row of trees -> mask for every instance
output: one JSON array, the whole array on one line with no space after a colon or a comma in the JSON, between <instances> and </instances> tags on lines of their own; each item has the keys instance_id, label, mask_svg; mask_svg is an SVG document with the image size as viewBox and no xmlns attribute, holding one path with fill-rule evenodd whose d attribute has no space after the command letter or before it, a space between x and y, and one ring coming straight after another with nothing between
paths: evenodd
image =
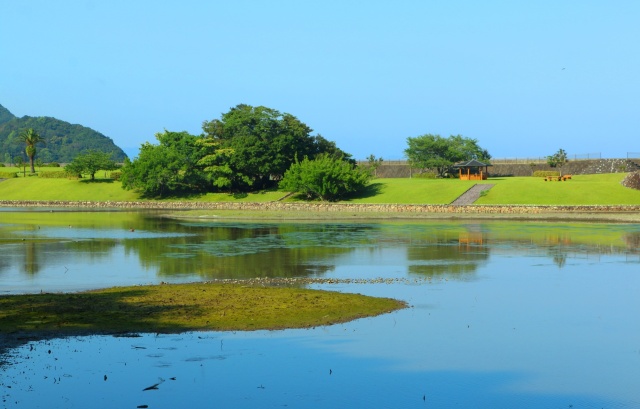
<instances>
[{"instance_id":1,"label":"row of trees","mask_svg":"<svg viewBox=\"0 0 640 409\"><path fill-rule=\"evenodd\" d=\"M231 191L242 192L266 189L279 186L326 200L337 200L363 188L372 176L367 168L358 168L351 156L320 135L311 135L312 129L292 115L262 106L256 107L242 104L233 108L218 119L203 122L201 135L167 131L156 134L157 144L146 143L142 145L138 157L132 161L125 160L121 177L123 188L136 190L146 197L162 197L213 191Z\"/></svg>"},{"instance_id":2,"label":"row of trees","mask_svg":"<svg viewBox=\"0 0 640 409\"><path fill-rule=\"evenodd\" d=\"M218 119L203 122L201 135L192 135L186 132L166 131L156 134L157 144L146 143L142 145L138 157L132 161L125 159L121 177L123 188L136 190L146 197L163 197L214 191L227 191L244 192L278 187L303 194L309 198L319 198L323 200L336 200L363 191L383 160L370 154L367 165L357 167L351 156L320 135L312 135L312 129L292 115L262 106L256 107L242 104L232 108ZM446 138L431 133L419 136L407 138L405 153L412 167L423 170L435 170L440 177L446 177L455 163L475 159L487 163L492 156L474 140L454 134ZM71 174L89 174L92 180L98 170L112 170L118 168L110 154L96 150L90 150L75 157L64 169ZM33 173L36 146L45 142L32 128L20 133ZM566 153L561 150L549 158L549 163L560 167L566 160Z\"/></svg>"}]
</instances>

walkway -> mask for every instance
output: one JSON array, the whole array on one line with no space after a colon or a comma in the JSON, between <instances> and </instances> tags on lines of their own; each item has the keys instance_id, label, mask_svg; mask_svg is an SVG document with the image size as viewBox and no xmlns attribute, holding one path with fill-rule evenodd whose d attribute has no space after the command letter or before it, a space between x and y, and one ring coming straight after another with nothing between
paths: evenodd
<instances>
[{"instance_id":1,"label":"walkway","mask_svg":"<svg viewBox=\"0 0 640 409\"><path fill-rule=\"evenodd\" d=\"M468 205L472 204L481 196L481 192L487 190L491 189L495 184L476 184L469 189L452 202L451 205L458 206Z\"/></svg>"}]
</instances>

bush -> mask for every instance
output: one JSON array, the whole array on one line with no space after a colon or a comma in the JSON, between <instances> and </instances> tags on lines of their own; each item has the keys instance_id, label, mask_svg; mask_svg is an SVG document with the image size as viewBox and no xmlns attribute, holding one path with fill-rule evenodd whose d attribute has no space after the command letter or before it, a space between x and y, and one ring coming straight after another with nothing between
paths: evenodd
<instances>
[{"instance_id":1,"label":"bush","mask_svg":"<svg viewBox=\"0 0 640 409\"><path fill-rule=\"evenodd\" d=\"M327 154L321 154L311 161L307 157L301 162L295 162L286 172L280 183L281 189L306 195L309 200L318 198L324 201L336 201L347 197L363 190L368 184L372 176L368 168L360 168L341 158L336 158Z\"/></svg>"},{"instance_id":2,"label":"bush","mask_svg":"<svg viewBox=\"0 0 640 409\"><path fill-rule=\"evenodd\" d=\"M46 167L60 167L61 165L59 163L55 162L51 162L51 163L46 164Z\"/></svg>"},{"instance_id":3,"label":"bush","mask_svg":"<svg viewBox=\"0 0 640 409\"><path fill-rule=\"evenodd\" d=\"M425 179L435 179L438 177L437 173L433 172L422 172L424 173L412 174L413 179L414 178Z\"/></svg>"},{"instance_id":4,"label":"bush","mask_svg":"<svg viewBox=\"0 0 640 409\"><path fill-rule=\"evenodd\" d=\"M0 167L5 167L5 164L4 163L0 163Z\"/></svg>"},{"instance_id":5,"label":"bush","mask_svg":"<svg viewBox=\"0 0 640 409\"><path fill-rule=\"evenodd\" d=\"M58 178L67 178L68 176L67 172L61 171L42 171L38 174L40 178L49 178L53 179Z\"/></svg>"},{"instance_id":6,"label":"bush","mask_svg":"<svg viewBox=\"0 0 640 409\"><path fill-rule=\"evenodd\" d=\"M8 172L4 173L0 173L0 179L18 178L18 173L16 172Z\"/></svg>"},{"instance_id":7,"label":"bush","mask_svg":"<svg viewBox=\"0 0 640 409\"><path fill-rule=\"evenodd\" d=\"M110 174L111 179L116 180L114 181L119 181L121 178L122 172L120 171L112 171Z\"/></svg>"},{"instance_id":8,"label":"bush","mask_svg":"<svg viewBox=\"0 0 640 409\"><path fill-rule=\"evenodd\" d=\"M534 177L541 177L554 176L558 176L560 175L558 171L535 171L533 174Z\"/></svg>"}]
</instances>

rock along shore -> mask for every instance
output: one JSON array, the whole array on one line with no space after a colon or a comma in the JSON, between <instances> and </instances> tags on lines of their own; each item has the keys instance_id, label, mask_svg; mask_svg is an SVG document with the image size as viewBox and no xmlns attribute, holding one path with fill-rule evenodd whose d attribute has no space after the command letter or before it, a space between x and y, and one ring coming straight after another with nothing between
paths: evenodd
<instances>
[{"instance_id":1,"label":"rock along shore","mask_svg":"<svg viewBox=\"0 0 640 409\"><path fill-rule=\"evenodd\" d=\"M270 212L339 213L392 213L415 214L429 213L442 214L496 214L509 215L568 213L615 213L636 214L640 215L640 205L525 205L469 205L461 206L417 204L360 204L338 203L294 203L272 202L182 202L148 201L105 201L101 202L91 201L14 201L0 200L0 207L24 207L86 209L138 209L161 210L220 210Z\"/></svg>"}]
</instances>

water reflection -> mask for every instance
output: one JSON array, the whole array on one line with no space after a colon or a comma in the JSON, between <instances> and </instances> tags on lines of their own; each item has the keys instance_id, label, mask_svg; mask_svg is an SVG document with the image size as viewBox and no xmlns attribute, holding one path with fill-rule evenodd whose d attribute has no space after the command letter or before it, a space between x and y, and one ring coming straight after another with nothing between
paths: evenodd
<instances>
[{"instance_id":1,"label":"water reflection","mask_svg":"<svg viewBox=\"0 0 640 409\"><path fill-rule=\"evenodd\" d=\"M405 299L413 307L385 315L329 327L273 332L229 333L147 334L137 338L83 337L60 340L15 340L7 365L1 368L0 397L6 407L204 407L214 402L223 407L543 407L638 407L640 403L640 327L636 316L640 278L640 225L525 222L474 222L276 223L179 222L148 213L77 214L77 220L67 215L0 212L0 292L40 292L166 281L190 281L237 277L407 278L387 284L313 284L315 288ZM158 390L143 391L158 382Z\"/></svg>"},{"instance_id":2,"label":"water reflection","mask_svg":"<svg viewBox=\"0 0 640 409\"><path fill-rule=\"evenodd\" d=\"M546 258L562 269L571 259L612 254L640 255L640 225L601 225L522 222L435 222L431 221L358 223L247 223L212 221L189 222L173 220L142 212L88 213L68 213L1 212L0 249L3 255L0 264L0 278L3 282L3 292L38 292L44 289L71 290L105 286L166 281L175 282L233 278L270 277L332 277L337 278L405 276L436 277L468 280L496 254L526 254Z\"/></svg>"}]
</instances>

